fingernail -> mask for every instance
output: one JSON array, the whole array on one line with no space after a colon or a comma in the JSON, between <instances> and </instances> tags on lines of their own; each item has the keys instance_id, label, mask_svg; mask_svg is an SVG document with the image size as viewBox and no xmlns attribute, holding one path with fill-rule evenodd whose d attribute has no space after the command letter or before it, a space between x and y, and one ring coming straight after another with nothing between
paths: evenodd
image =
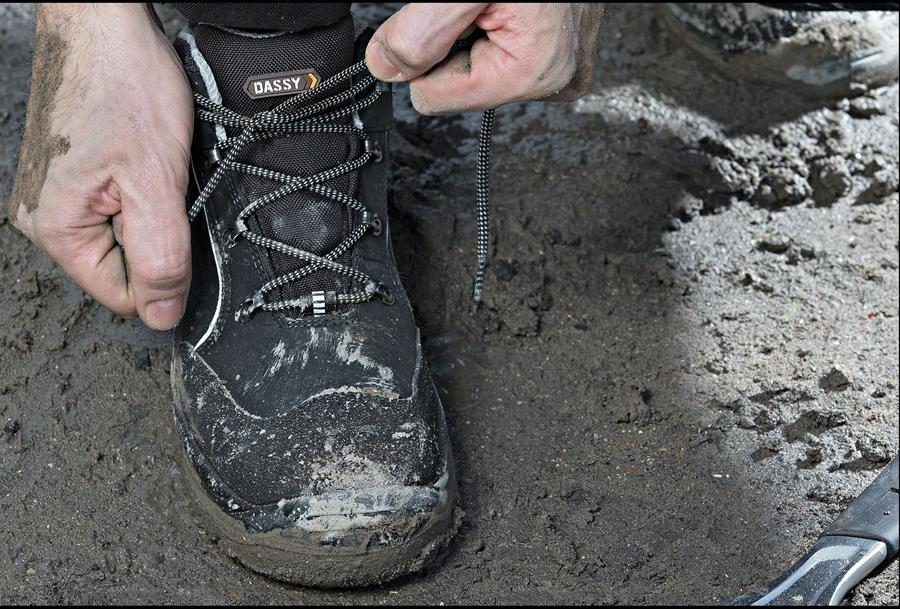
<instances>
[{"instance_id":1,"label":"fingernail","mask_svg":"<svg viewBox=\"0 0 900 609\"><path fill-rule=\"evenodd\" d=\"M179 296L169 299L150 302L146 308L147 319L145 320L150 327L159 330L166 330L170 329L176 325L182 316L185 300L183 296Z\"/></svg>"},{"instance_id":2,"label":"fingernail","mask_svg":"<svg viewBox=\"0 0 900 609\"><path fill-rule=\"evenodd\" d=\"M393 74L392 76L386 77L381 77L376 74L376 77L385 82L400 82L405 80L403 74L391 61L388 56L384 43L380 41L374 45L375 49L374 52L377 53L376 70L383 74Z\"/></svg>"}]
</instances>

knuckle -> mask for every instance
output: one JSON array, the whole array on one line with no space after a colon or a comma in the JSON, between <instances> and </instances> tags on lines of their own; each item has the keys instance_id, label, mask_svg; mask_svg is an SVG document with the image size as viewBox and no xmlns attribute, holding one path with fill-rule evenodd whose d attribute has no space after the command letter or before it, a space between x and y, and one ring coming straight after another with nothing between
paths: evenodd
<instances>
[{"instance_id":1,"label":"knuckle","mask_svg":"<svg viewBox=\"0 0 900 609\"><path fill-rule=\"evenodd\" d=\"M425 54L423 44L415 36L404 32L395 35L389 39L385 39L385 44L390 54L404 66L415 70L427 67L425 64Z\"/></svg>"},{"instance_id":2,"label":"knuckle","mask_svg":"<svg viewBox=\"0 0 900 609\"><path fill-rule=\"evenodd\" d=\"M460 100L449 99L436 95L434 91L429 91L427 87L423 87L415 82L410 85L410 100L417 112L426 116L436 116L471 110L472 108L467 104Z\"/></svg>"},{"instance_id":3,"label":"knuckle","mask_svg":"<svg viewBox=\"0 0 900 609\"><path fill-rule=\"evenodd\" d=\"M575 77L576 71L576 67L574 59L567 57L553 64L549 69L550 78L547 79L547 93L553 93L558 92L571 84Z\"/></svg>"},{"instance_id":4,"label":"knuckle","mask_svg":"<svg viewBox=\"0 0 900 609\"><path fill-rule=\"evenodd\" d=\"M433 110L430 97L426 93L422 91L420 87L414 83L410 85L410 100L417 112L427 116L433 115Z\"/></svg>"},{"instance_id":5,"label":"knuckle","mask_svg":"<svg viewBox=\"0 0 900 609\"><path fill-rule=\"evenodd\" d=\"M140 281L153 289L167 290L180 287L190 271L190 261L188 256L179 253L170 255L153 257L134 265L133 272Z\"/></svg>"}]
</instances>

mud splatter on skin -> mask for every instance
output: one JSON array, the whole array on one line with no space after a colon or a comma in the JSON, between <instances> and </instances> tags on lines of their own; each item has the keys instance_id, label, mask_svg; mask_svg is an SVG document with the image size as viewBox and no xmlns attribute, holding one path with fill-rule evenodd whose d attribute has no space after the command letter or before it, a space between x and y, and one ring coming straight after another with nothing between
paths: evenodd
<instances>
[{"instance_id":1,"label":"mud splatter on skin","mask_svg":"<svg viewBox=\"0 0 900 609\"><path fill-rule=\"evenodd\" d=\"M42 10L38 10L36 17L37 24L30 97L28 101L26 123L16 178L10 198L9 217L13 222L17 218L19 207L23 205L28 212L33 211L37 206L40 193L46 178L48 167L53 158L66 154L71 147L68 137L51 133L51 116L55 105L57 92L62 83L68 45L55 25L49 23Z\"/></svg>"}]
</instances>

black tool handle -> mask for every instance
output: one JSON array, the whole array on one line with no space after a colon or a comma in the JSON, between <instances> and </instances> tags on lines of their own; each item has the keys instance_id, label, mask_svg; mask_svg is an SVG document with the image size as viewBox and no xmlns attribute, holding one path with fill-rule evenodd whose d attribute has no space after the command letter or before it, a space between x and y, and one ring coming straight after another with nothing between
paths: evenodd
<instances>
[{"instance_id":1,"label":"black tool handle","mask_svg":"<svg viewBox=\"0 0 900 609\"><path fill-rule=\"evenodd\" d=\"M897 556L900 545L900 507L898 507L898 490L900 490L900 457L896 456L878 476L825 531L822 536L843 536L870 539L885 542L888 550L887 560Z\"/></svg>"}]
</instances>

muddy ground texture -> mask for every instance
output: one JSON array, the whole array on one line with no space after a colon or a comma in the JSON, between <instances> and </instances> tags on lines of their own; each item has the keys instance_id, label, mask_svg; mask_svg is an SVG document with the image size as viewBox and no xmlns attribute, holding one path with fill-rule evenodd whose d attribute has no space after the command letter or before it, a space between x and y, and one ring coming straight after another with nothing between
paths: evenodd
<instances>
[{"instance_id":1,"label":"muddy ground texture","mask_svg":"<svg viewBox=\"0 0 900 609\"><path fill-rule=\"evenodd\" d=\"M412 111L405 90L398 91L392 219L399 259L453 434L465 520L447 559L421 576L363 591L315 591L285 586L253 574L227 558L199 526L175 465L168 381L170 336L115 318L92 300L0 217L0 604L20 602L535 603L713 603L772 579L798 556L898 450L898 86L850 100L810 101L765 86L728 80L710 69L667 31L656 7L614 6L603 32L594 95L571 105L516 104L499 110L493 176L494 244L483 311L468 314L474 255L473 206L477 115L425 119ZM0 7L0 199L9 194L26 103L32 35L29 6ZM849 603L898 603L897 561L853 591ZM384 9L365 9L366 18L384 18Z\"/></svg>"}]
</instances>

